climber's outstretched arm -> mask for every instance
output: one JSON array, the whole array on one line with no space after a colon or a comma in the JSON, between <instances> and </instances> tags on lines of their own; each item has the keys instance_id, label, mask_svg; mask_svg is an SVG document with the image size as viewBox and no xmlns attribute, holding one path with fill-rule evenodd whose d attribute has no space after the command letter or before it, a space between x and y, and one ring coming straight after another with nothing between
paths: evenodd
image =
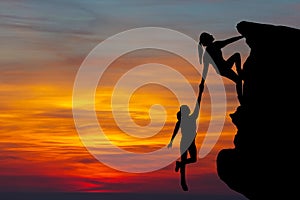
<instances>
[{"instance_id":1,"label":"climber's outstretched arm","mask_svg":"<svg viewBox=\"0 0 300 200\"><path fill-rule=\"evenodd\" d=\"M196 119L196 117L197 119L199 115L200 105L201 100L203 91L204 89L204 82L201 81L200 85L199 86L199 91L195 107L193 112L191 116L191 117Z\"/></svg>"}]
</instances>

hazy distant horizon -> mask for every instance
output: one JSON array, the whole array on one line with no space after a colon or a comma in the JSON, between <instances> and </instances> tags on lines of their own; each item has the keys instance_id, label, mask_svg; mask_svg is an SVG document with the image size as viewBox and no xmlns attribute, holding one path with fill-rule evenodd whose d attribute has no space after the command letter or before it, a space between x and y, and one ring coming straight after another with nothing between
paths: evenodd
<instances>
[{"instance_id":1,"label":"hazy distant horizon","mask_svg":"<svg viewBox=\"0 0 300 200\"><path fill-rule=\"evenodd\" d=\"M184 200L182 199L195 200L241 200L248 199L241 195L218 195L208 194L199 195L184 193L186 194L168 194L164 193L162 194L154 193L156 194L148 193L141 193L143 194L137 193L98 193L76 192L53 192L49 193L45 192L28 192L10 193L0 192L1 197L5 200L22 200L20 199L41 200L97 200L101 199L102 200L123 200L121 199L128 200L165 200L169 199L176 200Z\"/></svg>"}]
</instances>

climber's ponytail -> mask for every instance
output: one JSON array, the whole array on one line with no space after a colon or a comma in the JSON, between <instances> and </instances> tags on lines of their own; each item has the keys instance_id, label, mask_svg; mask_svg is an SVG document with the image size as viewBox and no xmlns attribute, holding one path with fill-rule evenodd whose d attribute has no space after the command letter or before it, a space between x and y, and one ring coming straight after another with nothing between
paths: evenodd
<instances>
[{"instance_id":1,"label":"climber's ponytail","mask_svg":"<svg viewBox=\"0 0 300 200\"><path fill-rule=\"evenodd\" d=\"M203 61L203 58L204 50L201 42L199 42L198 45L198 49L199 61L201 65Z\"/></svg>"}]
</instances>

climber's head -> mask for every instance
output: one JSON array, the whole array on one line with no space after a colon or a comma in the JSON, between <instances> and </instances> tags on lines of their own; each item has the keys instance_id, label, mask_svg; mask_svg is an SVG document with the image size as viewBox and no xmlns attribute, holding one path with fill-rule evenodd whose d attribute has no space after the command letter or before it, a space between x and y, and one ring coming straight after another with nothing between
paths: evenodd
<instances>
[{"instance_id":1,"label":"climber's head","mask_svg":"<svg viewBox=\"0 0 300 200\"><path fill-rule=\"evenodd\" d=\"M190 108L186 105L182 105L180 108L181 117L185 117L189 116L190 112Z\"/></svg>"},{"instance_id":2,"label":"climber's head","mask_svg":"<svg viewBox=\"0 0 300 200\"><path fill-rule=\"evenodd\" d=\"M199 43L204 46L208 46L210 44L214 41L214 37L210 34L206 32L205 32L201 33L201 34L199 38Z\"/></svg>"}]
</instances>

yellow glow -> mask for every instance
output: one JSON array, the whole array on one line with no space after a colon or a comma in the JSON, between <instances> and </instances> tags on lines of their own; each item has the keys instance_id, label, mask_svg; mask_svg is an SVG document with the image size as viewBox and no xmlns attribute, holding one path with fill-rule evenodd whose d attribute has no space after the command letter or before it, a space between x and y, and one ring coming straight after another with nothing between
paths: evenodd
<instances>
[{"instance_id":1,"label":"yellow glow","mask_svg":"<svg viewBox=\"0 0 300 200\"><path fill-rule=\"evenodd\" d=\"M59 176L87 177L93 179L105 177L125 179L134 175L119 172L103 165L91 155L83 144L76 130L72 114L72 82L74 77L70 76L66 79L67 84L62 85L58 82L51 82L46 80L41 82L0 85L1 103L2 112L0 114L1 130L0 128L1 150L5 156L4 160L0 162L4 170L0 174L26 175L31 174L37 174ZM125 108L121 105L114 105L118 108L127 110L132 121L142 129L151 123L151 117L161 120L165 118L165 123L162 129L155 135L148 138L137 138L124 133L115 122L112 112L111 99L114 84L122 74L136 65L149 61L154 62L149 58L138 57L134 59L121 58L113 64L106 73L106 78L101 79L95 95L95 107L99 123L113 144L129 151L141 153L154 151L167 145L171 137L176 120L176 114L180 106L175 95L165 87L153 84L146 85L136 90L129 99L129 107ZM233 147L232 141L236 131L229 118L226 118L226 124L223 132L218 142L209 156L189 168L195 174L214 173L215 157L220 149ZM172 66L186 76L193 88L197 91L200 78L198 73L184 61L171 56L156 58L157 62ZM201 104L197 142L197 147L200 148L211 118L209 93L205 90ZM234 99L227 102L229 111L234 111L236 104L235 93L228 93L228 99ZM167 179L175 175L171 172L162 174L158 172L157 176ZM159 109L153 109L149 112L151 107L157 104L161 105L164 109L164 113ZM80 103L83 107L91 103L84 100ZM103 151L102 154L109 154L111 151ZM12 166L17 167L17 170L10 170ZM124 126L129 121L121 121ZM90 137L91 142L95 139Z\"/></svg>"}]
</instances>

